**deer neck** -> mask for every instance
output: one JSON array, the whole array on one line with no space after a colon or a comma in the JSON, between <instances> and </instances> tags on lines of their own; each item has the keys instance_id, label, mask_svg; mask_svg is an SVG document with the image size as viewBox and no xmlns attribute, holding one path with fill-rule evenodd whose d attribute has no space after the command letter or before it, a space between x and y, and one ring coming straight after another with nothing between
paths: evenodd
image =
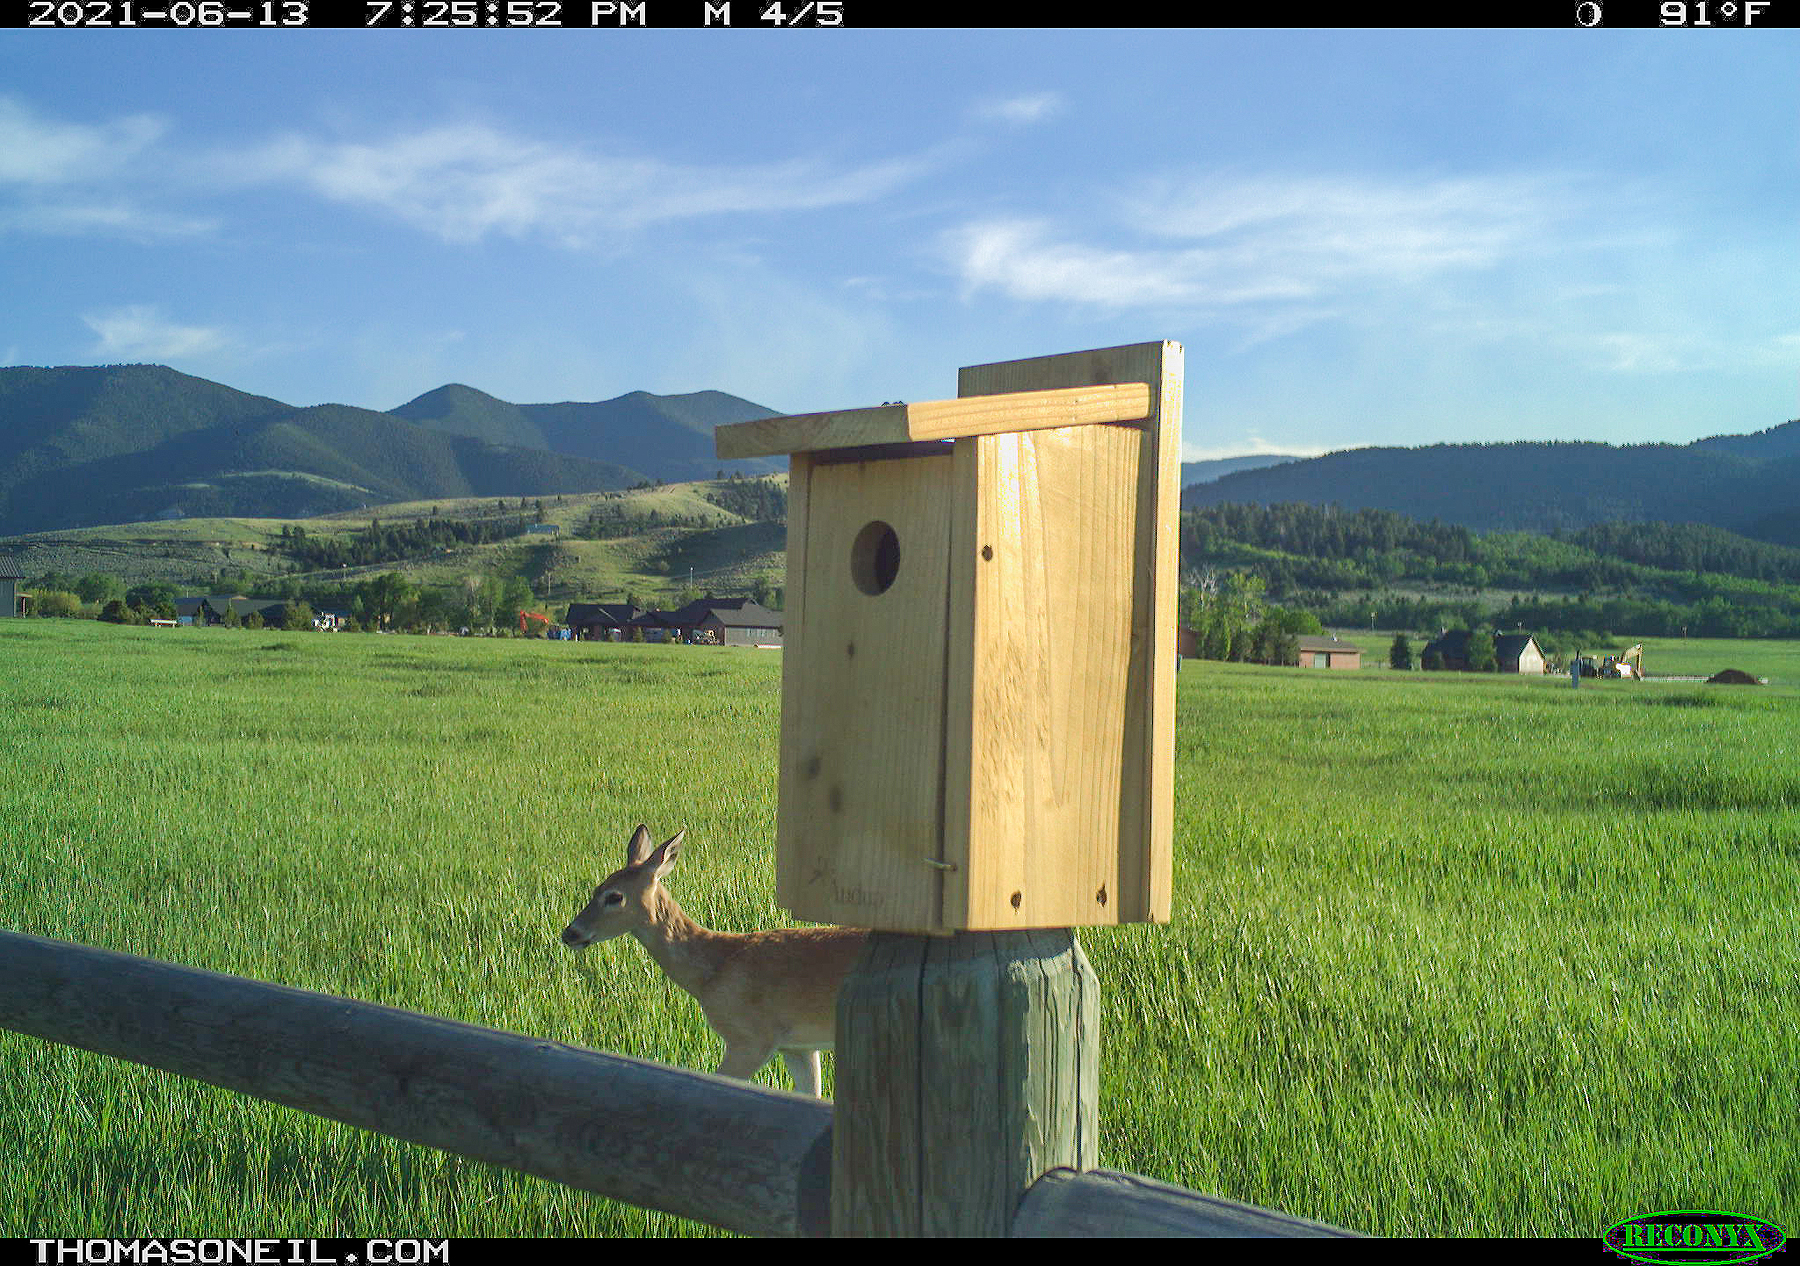
<instances>
[{"instance_id":1,"label":"deer neck","mask_svg":"<svg viewBox=\"0 0 1800 1266\"><path fill-rule=\"evenodd\" d=\"M671 980L697 997L718 968L717 943L722 935L705 928L686 914L672 895L658 885L652 895L650 922L632 933Z\"/></svg>"}]
</instances>

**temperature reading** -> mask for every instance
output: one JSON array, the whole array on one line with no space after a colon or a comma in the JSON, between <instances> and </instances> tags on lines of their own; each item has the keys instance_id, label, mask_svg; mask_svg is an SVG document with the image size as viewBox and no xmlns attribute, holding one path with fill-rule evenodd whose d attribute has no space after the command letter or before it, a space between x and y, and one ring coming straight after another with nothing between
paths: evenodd
<instances>
[{"instance_id":1,"label":"temperature reading","mask_svg":"<svg viewBox=\"0 0 1800 1266\"><path fill-rule=\"evenodd\" d=\"M1680 0L1666 0L1660 7L1660 25L1666 27L1707 27L1719 25L1732 25L1753 26L1757 17L1771 7L1771 0L1697 0L1691 3Z\"/></svg>"}]
</instances>

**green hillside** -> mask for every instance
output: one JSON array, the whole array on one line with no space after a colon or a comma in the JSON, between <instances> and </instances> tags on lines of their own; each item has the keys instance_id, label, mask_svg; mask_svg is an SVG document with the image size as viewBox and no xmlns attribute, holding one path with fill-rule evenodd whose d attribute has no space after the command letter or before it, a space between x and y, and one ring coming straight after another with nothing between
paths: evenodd
<instances>
[{"instance_id":1,"label":"green hillside","mask_svg":"<svg viewBox=\"0 0 1800 1266\"><path fill-rule=\"evenodd\" d=\"M560 606L572 601L622 600L629 593L645 603L669 603L689 586L717 592L746 592L758 583L781 585L785 531L779 523L755 522L708 499L732 482L706 481L596 493L433 498L357 507L324 515L258 518L229 516L134 522L0 538L0 551L11 553L31 582L52 574L71 579L94 571L120 577L128 587L159 582L189 593L224 589L252 596L327 598L328 591L392 571L419 587L453 593L486 579L501 583L522 575L538 604ZM372 534L439 522L477 524L509 534L485 544L451 544L341 565L313 566L296 555L295 534L315 545L334 541L353 548ZM585 537L596 521L608 525L605 539ZM540 524L555 534L528 530Z\"/></svg>"},{"instance_id":2,"label":"green hillside","mask_svg":"<svg viewBox=\"0 0 1800 1266\"><path fill-rule=\"evenodd\" d=\"M1184 508L1201 508L1232 503L1337 505L1347 510L1383 508L1420 520L1435 519L1481 531L1508 530L1548 532L1619 520L1707 523L1771 540L1800 545L1800 420L1753 435L1718 437L1683 446L1663 444L1622 446L1594 443L1443 444L1420 448L1363 448L1236 473L1183 489Z\"/></svg>"},{"instance_id":3,"label":"green hillside","mask_svg":"<svg viewBox=\"0 0 1800 1266\"><path fill-rule=\"evenodd\" d=\"M780 461L719 462L714 455L713 426L772 414L762 407L715 390L668 397L636 392L598 403L514 405L458 383L439 388L390 413L341 404L297 408L152 364L102 367L0 368L0 533L24 533L175 517L296 518L411 499L581 493L651 482L771 473L784 467Z\"/></svg>"},{"instance_id":4,"label":"green hillside","mask_svg":"<svg viewBox=\"0 0 1800 1266\"><path fill-rule=\"evenodd\" d=\"M295 517L405 499L570 492L624 487L645 477L634 470L528 448L511 448L429 431L381 413L339 405L325 405L184 432L146 449L48 470L12 491L0 529L56 528L167 517Z\"/></svg>"}]
</instances>

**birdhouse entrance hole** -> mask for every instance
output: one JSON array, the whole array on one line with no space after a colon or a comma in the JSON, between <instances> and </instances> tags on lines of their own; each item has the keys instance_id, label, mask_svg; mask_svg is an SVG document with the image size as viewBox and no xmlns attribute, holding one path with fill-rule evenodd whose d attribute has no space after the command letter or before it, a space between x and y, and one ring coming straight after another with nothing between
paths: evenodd
<instances>
[{"instance_id":1,"label":"birdhouse entrance hole","mask_svg":"<svg viewBox=\"0 0 1800 1266\"><path fill-rule=\"evenodd\" d=\"M859 533L852 544L851 563L853 581L862 593L877 597L890 588L898 573L900 558L899 542L893 528L882 520L869 522Z\"/></svg>"}]
</instances>

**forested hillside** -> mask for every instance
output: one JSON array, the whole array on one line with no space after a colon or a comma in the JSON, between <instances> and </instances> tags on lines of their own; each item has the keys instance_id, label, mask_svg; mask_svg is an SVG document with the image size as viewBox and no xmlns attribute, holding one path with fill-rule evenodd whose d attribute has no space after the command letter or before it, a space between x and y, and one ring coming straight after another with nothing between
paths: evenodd
<instances>
[{"instance_id":1,"label":"forested hillside","mask_svg":"<svg viewBox=\"0 0 1800 1266\"><path fill-rule=\"evenodd\" d=\"M1278 504L1293 502L1389 510L1420 520L1436 519L1478 530L1572 531L1598 523L1659 521L1706 523L1785 544L1800 544L1800 422L1790 422L1753 435L1722 436L1685 445L1655 444L1620 446L1587 442L1439 445L1417 448L1362 448L1235 473L1183 489L1183 506L1203 508L1233 503Z\"/></svg>"},{"instance_id":2,"label":"forested hillside","mask_svg":"<svg viewBox=\"0 0 1800 1266\"><path fill-rule=\"evenodd\" d=\"M1206 585L1233 573L1259 577L1270 600L1313 612L1327 624L1416 629L1498 623L1538 630L1598 630L1654 635L1800 637L1800 549L1751 540L1709 525L1631 522L1595 525L1565 534L1487 533L1440 522L1424 523L1390 511L1292 503L1268 506L1232 504L1185 512L1181 520L1182 563L1188 583Z\"/></svg>"}]
</instances>

